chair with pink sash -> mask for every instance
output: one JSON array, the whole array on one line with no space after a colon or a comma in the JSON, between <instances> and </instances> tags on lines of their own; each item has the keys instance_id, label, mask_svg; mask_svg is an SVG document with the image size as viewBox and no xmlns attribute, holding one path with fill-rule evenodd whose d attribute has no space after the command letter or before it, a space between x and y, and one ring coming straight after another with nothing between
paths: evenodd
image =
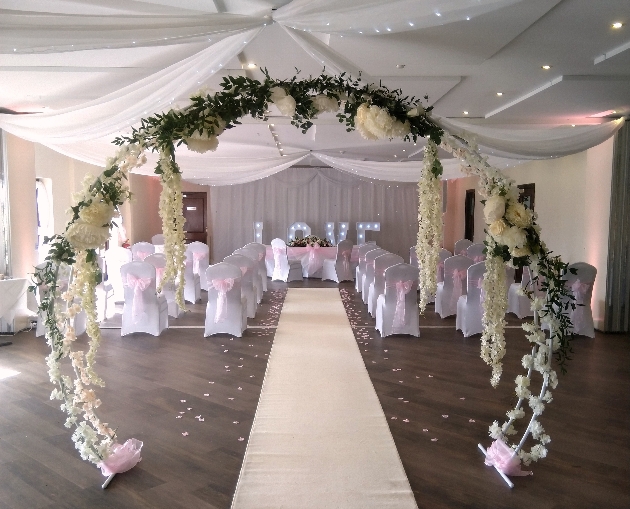
<instances>
[{"instance_id":1,"label":"chair with pink sash","mask_svg":"<svg viewBox=\"0 0 630 509\"><path fill-rule=\"evenodd\" d=\"M164 329L168 328L168 306L165 296L156 294L156 271L154 266L144 261L133 261L122 266L120 270L125 289L125 299L122 318L121 336L136 332L142 332L159 336Z\"/></svg>"},{"instance_id":2,"label":"chair with pink sash","mask_svg":"<svg viewBox=\"0 0 630 509\"><path fill-rule=\"evenodd\" d=\"M444 261L453 255L451 252L443 248L439 251L439 260L437 270L437 282L439 283L444 281Z\"/></svg>"},{"instance_id":3,"label":"chair with pink sash","mask_svg":"<svg viewBox=\"0 0 630 509\"><path fill-rule=\"evenodd\" d=\"M361 245L358 249L358 264L355 270L355 289L358 293L362 293L363 283L363 278L365 274L366 262L366 254L370 251L376 249L381 249L374 243L368 243Z\"/></svg>"},{"instance_id":4,"label":"chair with pink sash","mask_svg":"<svg viewBox=\"0 0 630 509\"><path fill-rule=\"evenodd\" d=\"M372 317L375 317L377 301L378 297L385 292L385 271L390 267L404 262L403 258L398 255L391 253L387 253L375 258L374 267L374 280L370 285L368 292L368 311Z\"/></svg>"},{"instance_id":5,"label":"chair with pink sash","mask_svg":"<svg viewBox=\"0 0 630 509\"><path fill-rule=\"evenodd\" d=\"M456 255L446 259L444 263L444 282L438 283L435 304L435 311L443 318L456 314L457 310L457 303L460 296L466 294L467 268L474 263L468 257L461 255Z\"/></svg>"},{"instance_id":6,"label":"chair with pink sash","mask_svg":"<svg viewBox=\"0 0 630 509\"><path fill-rule=\"evenodd\" d=\"M337 248L337 254L335 259L326 259L323 261L322 276L322 280L331 280L338 283L342 281L353 281L353 274L351 268L351 257L353 245L351 240L346 239L338 243Z\"/></svg>"},{"instance_id":7,"label":"chair with pink sash","mask_svg":"<svg viewBox=\"0 0 630 509\"><path fill-rule=\"evenodd\" d=\"M263 292L267 292L267 281L268 273L266 265L266 246L260 243L255 243L250 243L243 247L255 249L258 254L258 259L259 271L261 276L261 280L263 285L262 288Z\"/></svg>"},{"instance_id":8,"label":"chair with pink sash","mask_svg":"<svg viewBox=\"0 0 630 509\"><path fill-rule=\"evenodd\" d=\"M194 304L201 300L201 291L200 276L194 273L194 261L192 252L186 250L185 254L186 256L184 272L184 301Z\"/></svg>"},{"instance_id":9,"label":"chair with pink sash","mask_svg":"<svg viewBox=\"0 0 630 509\"><path fill-rule=\"evenodd\" d=\"M124 302L124 288L120 273L120 270L123 265L132 261L132 253L130 249L117 246L114 246L105 251L105 257L107 272L107 282L112 286L114 294L114 302Z\"/></svg>"},{"instance_id":10,"label":"chair with pink sash","mask_svg":"<svg viewBox=\"0 0 630 509\"><path fill-rule=\"evenodd\" d=\"M193 267L193 273L199 276L200 280L200 286L201 290L208 291L208 286L205 277L205 271L209 264L209 248L207 244L195 241L186 246L186 251L192 253Z\"/></svg>"},{"instance_id":11,"label":"chair with pink sash","mask_svg":"<svg viewBox=\"0 0 630 509\"><path fill-rule=\"evenodd\" d=\"M246 299L247 313L247 318L254 318L256 313L257 307L256 288L254 285L254 272L258 277L258 266L249 257L239 254L233 254L224 258L224 262L231 264L239 268L241 272L241 288L242 296Z\"/></svg>"},{"instance_id":12,"label":"chair with pink sash","mask_svg":"<svg viewBox=\"0 0 630 509\"><path fill-rule=\"evenodd\" d=\"M365 271L363 275L362 288L362 300L367 306L369 297L369 287L373 284L375 275L375 259L379 256L390 253L388 251L379 248L367 252L365 258Z\"/></svg>"},{"instance_id":13,"label":"chair with pink sash","mask_svg":"<svg viewBox=\"0 0 630 509\"><path fill-rule=\"evenodd\" d=\"M470 240L466 239L461 239L456 242L455 241L454 249L454 253L452 254L456 255L467 256L467 249L473 244Z\"/></svg>"},{"instance_id":14,"label":"chair with pink sash","mask_svg":"<svg viewBox=\"0 0 630 509\"><path fill-rule=\"evenodd\" d=\"M525 289L532 290L530 283L531 279L531 275L529 266L523 267L522 279L520 283L511 283L508 292L508 305L507 312L515 314L520 320L528 316L533 316L533 312L531 308L531 301L526 295L522 294L522 290Z\"/></svg>"},{"instance_id":15,"label":"chair with pink sash","mask_svg":"<svg viewBox=\"0 0 630 509\"><path fill-rule=\"evenodd\" d=\"M466 256L473 260L474 263L479 263L477 262L485 261L486 257L484 253L485 245L482 243L471 244L467 249L467 253Z\"/></svg>"},{"instance_id":16,"label":"chair with pink sash","mask_svg":"<svg viewBox=\"0 0 630 509\"><path fill-rule=\"evenodd\" d=\"M288 282L292 281L303 280L303 271L301 262L299 260L289 261L287 254L287 250L286 243L281 239L277 238L272 240L271 244L273 253L274 265L272 276L272 281L281 281Z\"/></svg>"},{"instance_id":17,"label":"chair with pink sash","mask_svg":"<svg viewBox=\"0 0 630 509\"><path fill-rule=\"evenodd\" d=\"M143 261L148 256L155 253L155 247L152 243L146 242L138 242L131 246L131 249L133 261Z\"/></svg>"},{"instance_id":18,"label":"chair with pink sash","mask_svg":"<svg viewBox=\"0 0 630 509\"><path fill-rule=\"evenodd\" d=\"M174 282L170 282L163 285L161 293L166 299L168 307L168 315L177 319L183 312L176 301L176 286ZM156 271L156 288L160 285L166 265L166 259L163 253L157 253L148 256L144 261L154 266Z\"/></svg>"},{"instance_id":19,"label":"chair with pink sash","mask_svg":"<svg viewBox=\"0 0 630 509\"><path fill-rule=\"evenodd\" d=\"M570 292L575 298L574 302L576 306L574 310L569 309L569 313L573 326L571 330L574 334L594 338L594 324L591 305L593 288L596 277L597 271L596 267L584 262L579 262L569 265L569 269L576 269L577 274L572 274L569 272L563 277Z\"/></svg>"},{"instance_id":20,"label":"chair with pink sash","mask_svg":"<svg viewBox=\"0 0 630 509\"><path fill-rule=\"evenodd\" d=\"M465 337L468 337L475 334L480 334L484 331L482 323L484 294L482 290L483 279L485 272L485 262L477 262L467 268L467 290L466 294L459 297L457 304L456 329L462 331Z\"/></svg>"},{"instance_id":21,"label":"chair with pink sash","mask_svg":"<svg viewBox=\"0 0 630 509\"><path fill-rule=\"evenodd\" d=\"M515 268L506 265L506 290L508 293L511 286L511 285L515 283Z\"/></svg>"},{"instance_id":22,"label":"chair with pink sash","mask_svg":"<svg viewBox=\"0 0 630 509\"><path fill-rule=\"evenodd\" d=\"M165 244L164 235L162 234L157 234L153 236L152 237L151 242L154 246L155 250L155 253L163 253L164 251L164 242Z\"/></svg>"},{"instance_id":23,"label":"chair with pink sash","mask_svg":"<svg viewBox=\"0 0 630 509\"><path fill-rule=\"evenodd\" d=\"M209 266L206 270L206 278L208 282L208 299L206 310L204 337L225 332L240 338L247 327L247 306L246 299L242 295L241 288L242 274L239 267L231 263L222 262Z\"/></svg>"},{"instance_id":24,"label":"chair with pink sash","mask_svg":"<svg viewBox=\"0 0 630 509\"><path fill-rule=\"evenodd\" d=\"M384 293L378 297L376 307L376 328L384 338L393 334L408 334L416 337L420 336L419 327L419 317L417 292L418 280L418 269L408 264L402 263L389 267L385 272L385 284Z\"/></svg>"},{"instance_id":25,"label":"chair with pink sash","mask_svg":"<svg viewBox=\"0 0 630 509\"><path fill-rule=\"evenodd\" d=\"M416 249L416 245L414 245L410 247L409 254L409 264L417 268L419 267L419 264Z\"/></svg>"},{"instance_id":26,"label":"chair with pink sash","mask_svg":"<svg viewBox=\"0 0 630 509\"><path fill-rule=\"evenodd\" d=\"M255 248L245 246L245 247L235 250L233 254L238 254L248 257L253 263L252 272L252 276L255 292L257 305L261 302L263 295L263 280L267 280L265 275L264 278L260 271L259 261L258 257L260 252Z\"/></svg>"}]
</instances>

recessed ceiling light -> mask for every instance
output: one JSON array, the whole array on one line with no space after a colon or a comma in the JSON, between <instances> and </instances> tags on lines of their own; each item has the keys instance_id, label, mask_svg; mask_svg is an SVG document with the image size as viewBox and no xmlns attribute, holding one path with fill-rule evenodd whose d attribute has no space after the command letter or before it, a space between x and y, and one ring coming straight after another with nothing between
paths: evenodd
<instances>
[{"instance_id":1,"label":"recessed ceiling light","mask_svg":"<svg viewBox=\"0 0 630 509\"><path fill-rule=\"evenodd\" d=\"M552 67L549 65L542 65L541 67L543 68L541 69L548 70Z\"/></svg>"},{"instance_id":2,"label":"recessed ceiling light","mask_svg":"<svg viewBox=\"0 0 630 509\"><path fill-rule=\"evenodd\" d=\"M611 26L612 26L613 29L618 29L624 26L622 22L613 22Z\"/></svg>"},{"instance_id":3,"label":"recessed ceiling light","mask_svg":"<svg viewBox=\"0 0 630 509\"><path fill-rule=\"evenodd\" d=\"M496 94L497 96L501 96L504 94L501 92L497 92Z\"/></svg>"},{"instance_id":4,"label":"recessed ceiling light","mask_svg":"<svg viewBox=\"0 0 630 509\"><path fill-rule=\"evenodd\" d=\"M250 69L254 69L258 66L256 64L252 62L253 63L248 63L247 67Z\"/></svg>"},{"instance_id":5,"label":"recessed ceiling light","mask_svg":"<svg viewBox=\"0 0 630 509\"><path fill-rule=\"evenodd\" d=\"M470 113L467 111L463 111L464 116L465 115L468 115Z\"/></svg>"},{"instance_id":6,"label":"recessed ceiling light","mask_svg":"<svg viewBox=\"0 0 630 509\"><path fill-rule=\"evenodd\" d=\"M570 125L573 127L574 127L577 125L575 124Z\"/></svg>"},{"instance_id":7,"label":"recessed ceiling light","mask_svg":"<svg viewBox=\"0 0 630 509\"><path fill-rule=\"evenodd\" d=\"M405 68L406 64L398 64L397 63L396 68L401 69Z\"/></svg>"}]
</instances>

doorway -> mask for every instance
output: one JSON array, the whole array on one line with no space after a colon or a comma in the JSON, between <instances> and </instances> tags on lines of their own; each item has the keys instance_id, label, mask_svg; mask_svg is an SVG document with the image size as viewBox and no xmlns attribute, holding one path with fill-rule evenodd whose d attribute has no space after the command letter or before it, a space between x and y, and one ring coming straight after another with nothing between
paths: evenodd
<instances>
[{"instance_id":1,"label":"doorway","mask_svg":"<svg viewBox=\"0 0 630 509\"><path fill-rule=\"evenodd\" d=\"M207 193L201 192L185 192L183 195L183 215L185 219L184 228L185 240L186 244L197 241L207 244Z\"/></svg>"},{"instance_id":2,"label":"doorway","mask_svg":"<svg viewBox=\"0 0 630 509\"><path fill-rule=\"evenodd\" d=\"M474 242L474 221L475 199L475 189L466 190L465 201L465 227L464 238Z\"/></svg>"}]
</instances>

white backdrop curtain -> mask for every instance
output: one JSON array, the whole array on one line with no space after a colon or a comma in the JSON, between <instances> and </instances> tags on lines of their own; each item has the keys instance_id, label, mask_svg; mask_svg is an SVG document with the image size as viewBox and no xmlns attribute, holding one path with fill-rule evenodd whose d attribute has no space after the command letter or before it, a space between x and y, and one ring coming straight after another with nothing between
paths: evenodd
<instances>
[{"instance_id":1,"label":"white backdrop curtain","mask_svg":"<svg viewBox=\"0 0 630 509\"><path fill-rule=\"evenodd\" d=\"M263 243L269 244L273 238L279 237L286 241L288 228L296 221L306 222L312 228L312 234L325 238L325 223L333 220L338 234L338 222L350 222L348 238L356 242L356 222L380 221L381 232L367 232L367 240L373 240L386 249L408 259L410 246L415 244L417 232L417 187L415 183L391 182L367 179L329 168L294 167L264 179L245 184L211 188L210 197L212 224L212 256L214 262L218 262L238 248L254 240L253 223L258 220L264 222Z\"/></svg>"}]
</instances>

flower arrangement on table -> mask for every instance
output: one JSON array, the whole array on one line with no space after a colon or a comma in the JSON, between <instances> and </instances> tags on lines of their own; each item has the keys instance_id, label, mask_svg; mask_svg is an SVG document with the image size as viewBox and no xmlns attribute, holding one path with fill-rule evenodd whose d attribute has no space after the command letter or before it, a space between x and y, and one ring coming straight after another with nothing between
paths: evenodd
<instances>
[{"instance_id":1,"label":"flower arrangement on table","mask_svg":"<svg viewBox=\"0 0 630 509\"><path fill-rule=\"evenodd\" d=\"M300 239L294 239L287 243L287 247L304 247L316 245L320 247L334 247L332 243L326 239L323 239L313 235L310 235Z\"/></svg>"}]
</instances>

